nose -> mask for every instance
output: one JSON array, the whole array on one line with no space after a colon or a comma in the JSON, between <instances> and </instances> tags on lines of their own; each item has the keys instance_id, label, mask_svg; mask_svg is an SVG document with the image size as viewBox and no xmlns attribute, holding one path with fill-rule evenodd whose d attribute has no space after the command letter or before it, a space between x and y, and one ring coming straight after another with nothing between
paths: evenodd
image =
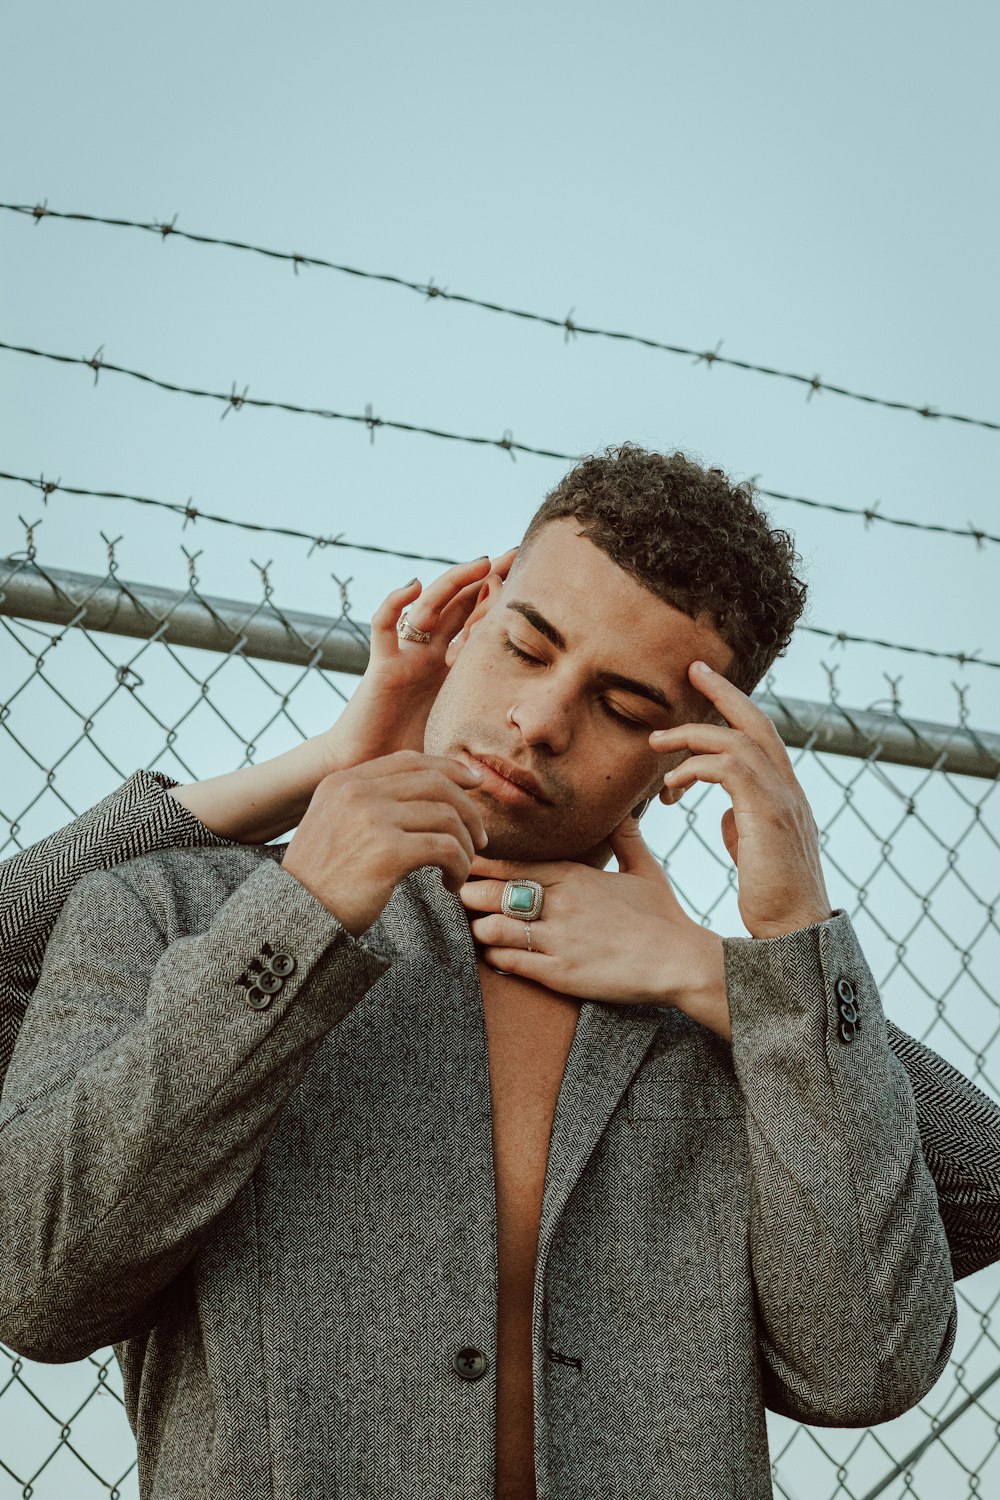
<instances>
[{"instance_id":1,"label":"nose","mask_svg":"<svg viewBox=\"0 0 1000 1500\"><path fill-rule=\"evenodd\" d=\"M553 755L563 755L568 749L572 739L572 720L568 702L549 683L522 690L515 705L508 709L507 718L509 723L518 729L525 743L531 747L546 750Z\"/></svg>"}]
</instances>

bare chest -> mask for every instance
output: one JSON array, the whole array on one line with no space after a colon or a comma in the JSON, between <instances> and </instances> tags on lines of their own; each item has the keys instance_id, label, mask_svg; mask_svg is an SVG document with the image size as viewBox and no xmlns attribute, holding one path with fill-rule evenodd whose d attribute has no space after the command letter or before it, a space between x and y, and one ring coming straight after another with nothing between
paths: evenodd
<instances>
[{"instance_id":1,"label":"bare chest","mask_svg":"<svg viewBox=\"0 0 1000 1500\"><path fill-rule=\"evenodd\" d=\"M580 1003L511 977L502 977L480 964L480 975L487 1039L498 1199L503 1191L505 1204L523 1211L536 1196L540 1207L550 1132L567 1056L574 1036Z\"/></svg>"},{"instance_id":2,"label":"bare chest","mask_svg":"<svg viewBox=\"0 0 1000 1500\"><path fill-rule=\"evenodd\" d=\"M576 1027L580 1004L514 978L500 976L479 964L488 1047L497 1220L498 1301L497 1316L496 1500L535 1500L532 1376L532 1313L537 1242L550 1135L563 1072Z\"/></svg>"}]
</instances>

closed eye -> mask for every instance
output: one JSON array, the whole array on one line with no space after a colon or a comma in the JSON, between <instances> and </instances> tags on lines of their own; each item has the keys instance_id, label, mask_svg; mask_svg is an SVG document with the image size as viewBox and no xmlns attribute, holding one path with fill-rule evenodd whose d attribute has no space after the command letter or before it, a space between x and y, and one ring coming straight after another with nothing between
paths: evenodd
<instances>
[{"instance_id":1,"label":"closed eye","mask_svg":"<svg viewBox=\"0 0 1000 1500\"><path fill-rule=\"evenodd\" d=\"M505 636L503 642L505 649L518 659L528 663L532 663L544 666L544 662L539 658L530 654L518 646L511 640L509 636Z\"/></svg>"},{"instance_id":2,"label":"closed eye","mask_svg":"<svg viewBox=\"0 0 1000 1500\"><path fill-rule=\"evenodd\" d=\"M648 733L648 725L618 711L610 705L607 701L602 699L600 703L601 708L605 715L613 721L631 729L642 730ZM544 660L533 655L516 645L510 637L505 635L503 639L504 648L517 659L529 664L545 666Z\"/></svg>"},{"instance_id":3,"label":"closed eye","mask_svg":"<svg viewBox=\"0 0 1000 1500\"><path fill-rule=\"evenodd\" d=\"M604 700L600 700L602 709L608 717L629 728L643 730L648 733L650 729L648 725L622 713L616 710Z\"/></svg>"}]
</instances>

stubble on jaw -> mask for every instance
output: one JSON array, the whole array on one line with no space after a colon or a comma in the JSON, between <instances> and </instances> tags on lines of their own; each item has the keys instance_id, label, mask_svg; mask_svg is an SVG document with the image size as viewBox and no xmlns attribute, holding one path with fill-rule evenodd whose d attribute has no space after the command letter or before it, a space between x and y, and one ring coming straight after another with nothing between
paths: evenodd
<instances>
[{"instance_id":1,"label":"stubble on jaw","mask_svg":"<svg viewBox=\"0 0 1000 1500\"><path fill-rule=\"evenodd\" d=\"M489 841L482 853L482 858L508 861L522 860L528 863L559 861L594 863L596 851L605 846L609 835L626 814L627 809L606 828L585 826L575 805L539 807L518 812L500 805L483 789L474 789L470 794L481 812Z\"/></svg>"}]
</instances>

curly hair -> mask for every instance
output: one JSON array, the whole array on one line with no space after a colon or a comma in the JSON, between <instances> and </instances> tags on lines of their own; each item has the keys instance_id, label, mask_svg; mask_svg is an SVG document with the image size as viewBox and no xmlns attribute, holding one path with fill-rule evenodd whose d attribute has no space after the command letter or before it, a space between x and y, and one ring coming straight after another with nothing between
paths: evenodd
<instances>
[{"instance_id":1,"label":"curly hair","mask_svg":"<svg viewBox=\"0 0 1000 1500\"><path fill-rule=\"evenodd\" d=\"M529 523L521 548L549 521L574 516L581 524L581 532L641 585L694 620L706 613L735 656L728 677L744 691L751 692L777 657L784 653L806 602L806 586L794 570L802 563L789 533L771 528L750 483L733 484L719 468L705 469L680 452L666 455L627 443L583 460L550 492Z\"/></svg>"}]
</instances>

